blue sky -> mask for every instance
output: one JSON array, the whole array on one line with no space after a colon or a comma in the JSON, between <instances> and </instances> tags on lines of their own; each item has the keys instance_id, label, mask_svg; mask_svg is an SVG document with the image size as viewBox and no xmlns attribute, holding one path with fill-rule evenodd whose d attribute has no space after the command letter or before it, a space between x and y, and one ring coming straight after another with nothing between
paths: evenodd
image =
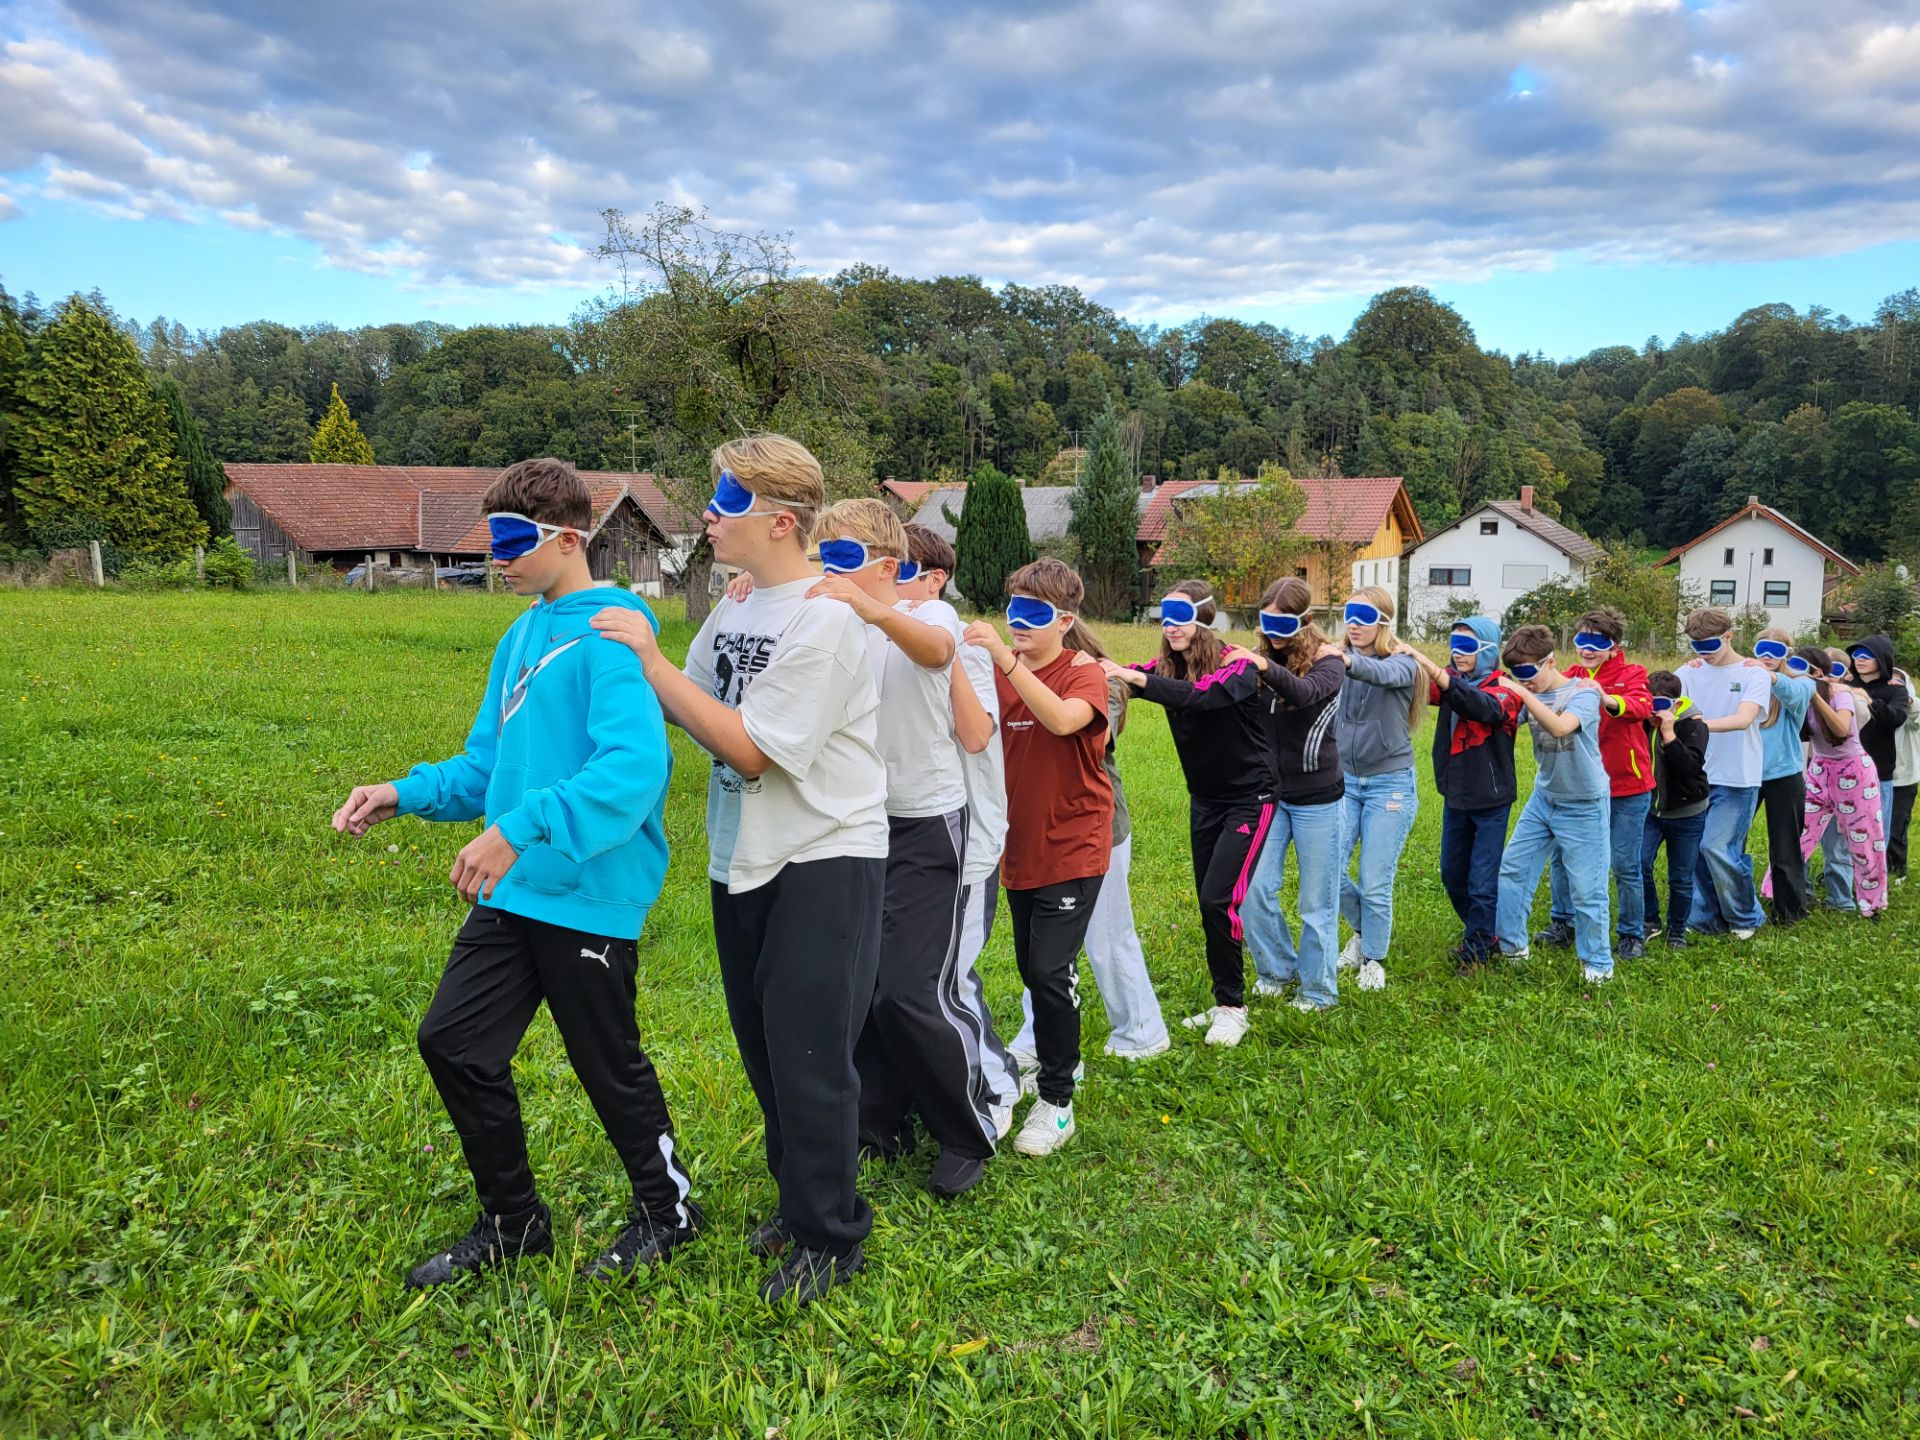
<instances>
[{"instance_id":1,"label":"blue sky","mask_svg":"<svg viewBox=\"0 0 1920 1440\"><path fill-rule=\"evenodd\" d=\"M1920 283L1920 9L1882 0L1565 0L1358 0L1313 6L1253 0L940 6L897 0L614 5L583 0L472 0L456 8L343 0L324 11L219 0L0 3L0 282L45 297L98 286L124 315L167 314L199 329L262 317L298 322L559 320L611 278L590 253L600 208L688 202L739 228L790 231L801 264L826 273L860 259L907 273L1077 285L1129 317L1169 323L1203 313L1269 320L1311 335L1343 332L1370 293L1397 283L1426 284L1459 308L1487 346L1560 355L1721 326L1749 306L1777 300L1867 318L1884 295Z\"/></svg>"}]
</instances>

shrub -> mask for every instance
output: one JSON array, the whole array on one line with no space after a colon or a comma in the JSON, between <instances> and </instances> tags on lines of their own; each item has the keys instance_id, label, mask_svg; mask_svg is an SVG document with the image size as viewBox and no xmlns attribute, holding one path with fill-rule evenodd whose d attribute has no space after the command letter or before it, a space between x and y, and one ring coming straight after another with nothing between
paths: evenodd
<instances>
[{"instance_id":1,"label":"shrub","mask_svg":"<svg viewBox=\"0 0 1920 1440\"><path fill-rule=\"evenodd\" d=\"M242 548L230 537L221 537L207 551L204 564L206 582L209 587L242 590L249 588L254 580L255 563L251 554Z\"/></svg>"}]
</instances>

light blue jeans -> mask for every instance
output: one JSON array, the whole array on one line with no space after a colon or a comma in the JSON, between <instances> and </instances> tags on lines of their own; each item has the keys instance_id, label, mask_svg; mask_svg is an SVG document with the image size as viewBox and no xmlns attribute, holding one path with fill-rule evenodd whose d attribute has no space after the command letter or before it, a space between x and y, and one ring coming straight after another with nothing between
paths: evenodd
<instances>
[{"instance_id":1,"label":"light blue jeans","mask_svg":"<svg viewBox=\"0 0 1920 1440\"><path fill-rule=\"evenodd\" d=\"M1418 812L1418 787L1413 767L1398 771L1363 777L1345 773L1340 853L1343 858L1339 906L1341 916L1360 937L1363 955L1366 960L1385 961L1392 938L1394 884L1398 863ZM1359 851L1358 883L1344 871L1356 847Z\"/></svg>"},{"instance_id":2,"label":"light blue jeans","mask_svg":"<svg viewBox=\"0 0 1920 1440\"><path fill-rule=\"evenodd\" d=\"M1758 930L1765 924L1745 843L1758 803L1760 788L1711 785L1700 852L1696 865L1696 885L1689 928L1708 934L1720 934L1732 929Z\"/></svg>"},{"instance_id":3,"label":"light blue jeans","mask_svg":"<svg viewBox=\"0 0 1920 1440\"><path fill-rule=\"evenodd\" d=\"M1642 840L1652 797L1651 791L1636 795L1612 797L1608 803L1609 840L1613 880L1618 899L1617 933L1621 939L1643 939L1646 928L1641 858ZM1551 919L1571 922L1574 914L1563 860L1556 852L1550 868Z\"/></svg>"},{"instance_id":4,"label":"light blue jeans","mask_svg":"<svg viewBox=\"0 0 1920 1440\"><path fill-rule=\"evenodd\" d=\"M1242 926L1259 978L1278 984L1299 980L1301 997L1327 1007L1337 1003L1336 965L1341 869L1342 801L1298 806L1276 799L1268 832L1241 909ZM1300 944L1296 954L1293 934L1278 902L1289 843L1296 850L1299 890Z\"/></svg>"},{"instance_id":5,"label":"light blue jeans","mask_svg":"<svg viewBox=\"0 0 1920 1440\"><path fill-rule=\"evenodd\" d=\"M1503 952L1512 955L1528 948L1531 916L1542 870L1552 858L1565 865L1578 956L1582 965L1611 975L1613 964L1609 934L1608 878L1609 862L1609 803L1606 797L1580 802L1555 801L1536 789L1525 805L1506 843L1500 875L1497 927Z\"/></svg>"}]
</instances>

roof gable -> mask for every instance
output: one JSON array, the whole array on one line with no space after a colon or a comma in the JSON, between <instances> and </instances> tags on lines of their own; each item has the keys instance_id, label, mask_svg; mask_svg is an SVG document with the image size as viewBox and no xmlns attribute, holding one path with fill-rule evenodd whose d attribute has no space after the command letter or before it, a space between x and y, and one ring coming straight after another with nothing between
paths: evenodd
<instances>
[{"instance_id":1,"label":"roof gable","mask_svg":"<svg viewBox=\"0 0 1920 1440\"><path fill-rule=\"evenodd\" d=\"M1459 528L1487 512L1492 512L1553 547L1579 563L1592 564L1605 558L1605 549L1601 545L1537 509L1524 506L1517 500L1486 501L1447 526L1448 531Z\"/></svg>"},{"instance_id":2,"label":"roof gable","mask_svg":"<svg viewBox=\"0 0 1920 1440\"><path fill-rule=\"evenodd\" d=\"M1757 497L1750 497L1747 504L1693 539L1675 547L1658 563L1655 568L1675 563L1686 553L1742 519L1757 518L1775 525L1850 575L1861 574L1859 566L1848 560L1781 512L1759 502Z\"/></svg>"}]
</instances>

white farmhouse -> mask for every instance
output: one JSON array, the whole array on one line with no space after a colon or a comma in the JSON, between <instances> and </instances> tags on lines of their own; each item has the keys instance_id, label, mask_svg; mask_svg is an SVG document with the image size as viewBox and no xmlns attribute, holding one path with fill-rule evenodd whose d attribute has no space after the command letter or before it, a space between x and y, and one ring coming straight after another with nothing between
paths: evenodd
<instances>
[{"instance_id":1,"label":"white farmhouse","mask_svg":"<svg viewBox=\"0 0 1920 1440\"><path fill-rule=\"evenodd\" d=\"M1588 567L1605 556L1601 546L1534 508L1534 487L1523 486L1519 500L1489 501L1411 550L1408 567L1408 626L1415 634L1449 612L1459 614L1455 601L1471 601L1471 612L1499 620L1512 602L1552 577L1569 577L1575 584L1584 578Z\"/></svg>"},{"instance_id":2,"label":"white farmhouse","mask_svg":"<svg viewBox=\"0 0 1920 1440\"><path fill-rule=\"evenodd\" d=\"M1860 569L1786 516L1750 495L1745 506L1701 535L1671 551L1659 565L1679 565L1682 591L1707 603L1736 611L1752 607L1766 611L1768 623L1797 635L1818 631L1828 579L1859 575Z\"/></svg>"}]
</instances>

